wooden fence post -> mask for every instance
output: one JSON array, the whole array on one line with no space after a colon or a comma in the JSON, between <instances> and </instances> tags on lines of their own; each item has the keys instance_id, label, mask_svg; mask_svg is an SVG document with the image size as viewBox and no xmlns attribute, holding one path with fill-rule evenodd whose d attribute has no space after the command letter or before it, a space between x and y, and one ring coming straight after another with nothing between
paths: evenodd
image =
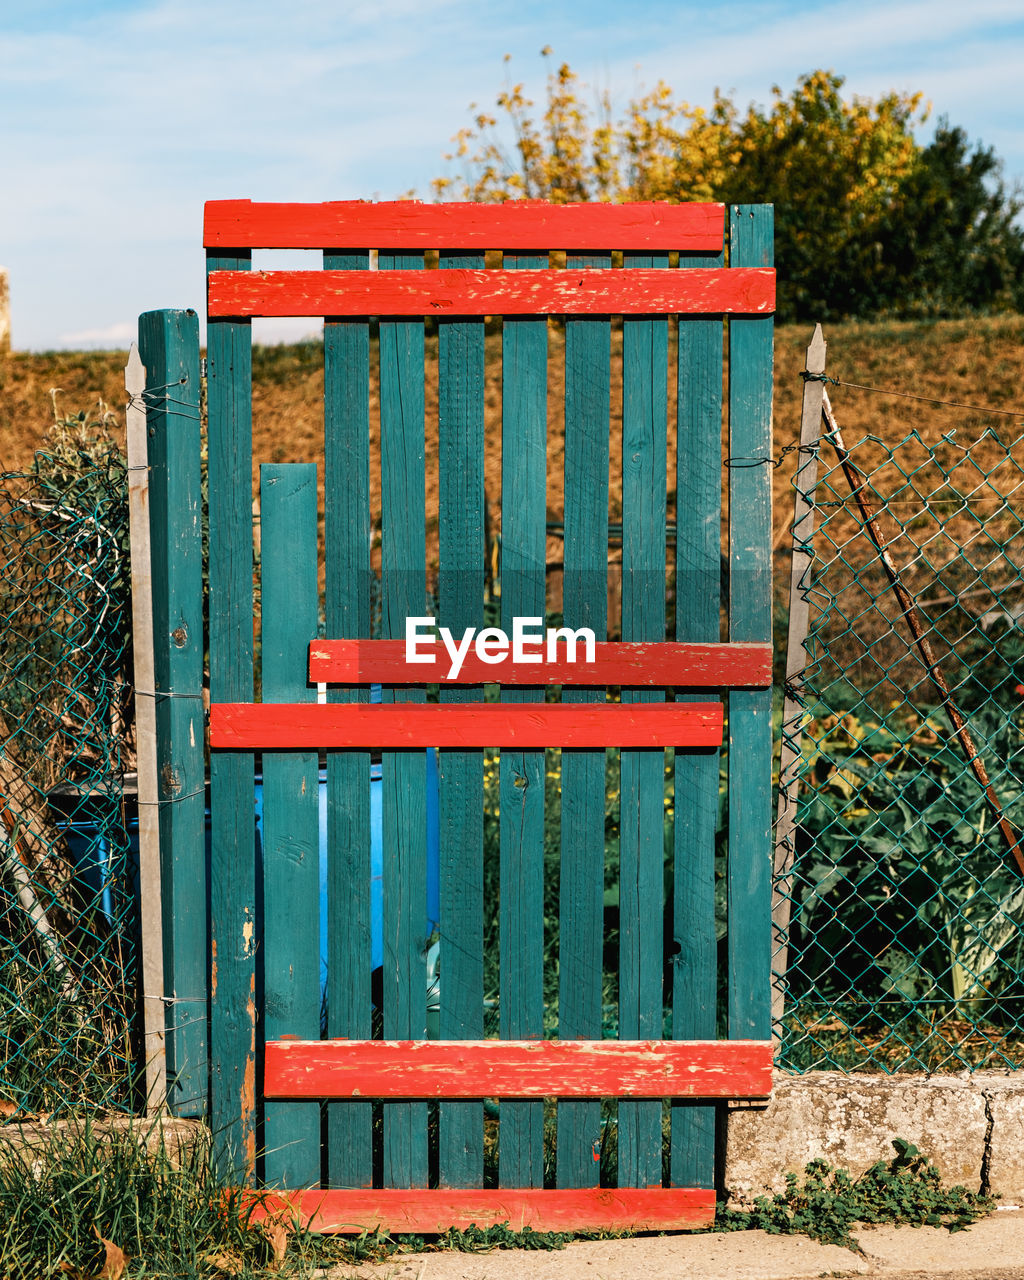
<instances>
[{"instance_id":1,"label":"wooden fence post","mask_svg":"<svg viewBox=\"0 0 1024 1280\"><path fill-rule=\"evenodd\" d=\"M780 1035L780 1022L784 1012L789 930L791 914L791 879L795 852L794 839L804 708L804 677L809 619L809 577L813 560L811 541L814 531L814 497L816 486L827 346L818 323L806 352L806 377L804 386L798 461L794 480L795 494L785 695L782 719L778 805L775 834L772 910L773 948L772 987L772 1020L776 1041Z\"/></svg>"},{"instance_id":2,"label":"wooden fence post","mask_svg":"<svg viewBox=\"0 0 1024 1280\"><path fill-rule=\"evenodd\" d=\"M162 890L165 990L170 1000L167 1038L168 1106L176 1115L203 1116L208 1092L207 1011L208 899L205 850L204 726L202 693L203 651L199 340L195 311L164 310L145 313L139 319L139 353L145 365L153 588L154 694L158 744L158 787Z\"/></svg>"},{"instance_id":3,"label":"wooden fence post","mask_svg":"<svg viewBox=\"0 0 1024 1280\"><path fill-rule=\"evenodd\" d=\"M127 450L132 600L132 646L134 666L139 854L142 1013L147 1109L154 1113L166 1105L166 1032L159 824L158 749L156 719L150 519L146 408L143 397L146 373L137 346L133 342L125 369Z\"/></svg>"}]
</instances>

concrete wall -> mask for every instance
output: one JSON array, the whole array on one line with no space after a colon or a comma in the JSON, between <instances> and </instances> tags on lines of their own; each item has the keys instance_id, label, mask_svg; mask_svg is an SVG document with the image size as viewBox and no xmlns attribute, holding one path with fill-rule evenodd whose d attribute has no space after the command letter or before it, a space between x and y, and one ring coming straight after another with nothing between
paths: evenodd
<instances>
[{"instance_id":1,"label":"concrete wall","mask_svg":"<svg viewBox=\"0 0 1024 1280\"><path fill-rule=\"evenodd\" d=\"M962 1184L970 1190L993 1194L1008 1202L1024 1204L1024 1073L982 1072L935 1076L891 1076L815 1072L796 1077L776 1072L772 1099L765 1109L730 1108L725 1149L724 1181L732 1204L743 1205L766 1190L784 1191L786 1172L801 1173L810 1160L819 1156L857 1176L877 1161L893 1158L892 1138L901 1137L913 1143L936 1164L946 1185Z\"/></svg>"}]
</instances>

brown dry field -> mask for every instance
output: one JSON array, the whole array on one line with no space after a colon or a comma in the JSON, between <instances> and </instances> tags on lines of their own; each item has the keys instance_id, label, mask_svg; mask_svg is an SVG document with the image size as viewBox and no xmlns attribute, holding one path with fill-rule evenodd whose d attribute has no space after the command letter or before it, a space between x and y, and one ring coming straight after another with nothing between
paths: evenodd
<instances>
[{"instance_id":1,"label":"brown dry field","mask_svg":"<svg viewBox=\"0 0 1024 1280\"><path fill-rule=\"evenodd\" d=\"M1024 316L911 323L853 323L832 325L825 333L829 344L828 373L840 380L927 398L1024 411L1021 376L1024 365ZM118 430L122 421L124 352L14 353L0 367L0 471L27 467L35 450L44 446L53 414L51 391L58 388L57 402L66 413L91 408L101 401L114 410ZM319 461L322 457L323 350L316 342L254 349L254 482L259 462ZM891 444L915 429L929 443L955 428L958 443L968 445L994 427L1005 442L1018 436L1021 418L998 417L845 386L829 388L834 408L849 443L871 434ZM782 460L773 473L776 551L783 554L793 501L791 486L796 454L783 452L798 436L804 353L812 332L809 326L777 326L775 344L774 455ZM500 528L500 339L488 336L486 487L495 529ZM561 519L562 430L560 418L562 333L553 327L550 335L548 515L551 520ZM428 530L436 528L436 413L428 378L427 447ZM616 421L617 388L613 387L611 435L611 519L619 515L621 447ZM427 338L428 369L433 372L437 341ZM985 459L990 442L981 441L974 457ZM371 422L376 417L376 389L371 387ZM380 499L375 479L371 480L375 513ZM674 471L674 451L670 441L669 476ZM670 389L670 422L674 413L674 389ZM548 554L560 559L560 548L552 544ZM614 382L620 368L613 348Z\"/></svg>"}]
</instances>

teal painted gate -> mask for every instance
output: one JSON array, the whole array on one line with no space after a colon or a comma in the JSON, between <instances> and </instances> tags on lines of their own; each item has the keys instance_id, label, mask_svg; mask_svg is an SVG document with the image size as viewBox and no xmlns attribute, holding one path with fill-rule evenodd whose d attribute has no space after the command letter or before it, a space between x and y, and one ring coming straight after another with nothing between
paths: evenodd
<instances>
[{"instance_id":1,"label":"teal painted gate","mask_svg":"<svg viewBox=\"0 0 1024 1280\"><path fill-rule=\"evenodd\" d=\"M210 787L208 1117L226 1158L271 1188L331 1188L290 1203L315 1225L423 1230L469 1220L561 1225L693 1226L713 1213L715 1097L764 1095L770 1086L770 540L772 213L769 206L285 205L215 202L207 206ZM260 558L254 572L251 316L325 316L323 462L260 466ZM560 607L564 625L596 634L595 677L543 662L532 684L510 660L470 658L461 684L403 663L408 619L433 616L453 633L543 616ZM192 318L161 311L139 322L153 428L199 406ZM186 982L199 1010L206 940L195 897L206 878L192 811L164 858L174 902L192 905L166 929L175 997ZM427 1000L425 743L440 748L440 1044L422 1047ZM500 507L500 606L486 604L485 469L497 440L485 431L485 360L501 360ZM168 1020L173 1105L202 1111L208 1028L199 1018ZM371 989L371 750L380 747L384 960L378 989ZM617 956L606 947L606 789L619 789ZM194 577L176 584L173 562L161 580L167 618L192 608L188 675L165 692L195 698ZM498 767L498 902L485 895L485 776ZM726 858L718 848L724 971L716 938L716 844L720 818L719 694L725 693ZM253 249L322 249L322 270L257 271ZM197 747L180 722L163 733L164 762L195 770ZM497 916L499 990L484 992L485 923ZM621 570L609 561L609 488L621 490ZM321 999L319 858L327 857L326 995ZM600 1189L602 1143L617 1124L617 1190ZM198 432L188 428L179 468L199 494ZM545 849L545 791L560 808L560 850ZM559 515L565 541L560 576L549 567L549 521ZM545 947L545 901L557 876L557 948ZM252 786L262 766L262 859L257 857ZM495 1065L484 1014L493 1004L504 1055ZM198 525L185 519L166 535L194 551ZM621 419L621 476L610 476L610 435ZM555 459L548 418L564 418L564 460ZM548 413L554 367L564 369L564 398ZM320 851L319 793L326 788L326 851ZM618 975L617 1009L605 1007L609 969ZM381 1053L398 1056L395 1078L376 1072ZM723 446L723 359L728 368L728 426ZM436 468L437 525L424 498ZM331 680L320 704L309 671ZM383 684L382 707L367 706L371 684ZM486 317L506 317L493 340ZM618 1040L602 1038L611 1012ZM560 479L562 511L548 491Z\"/></svg>"}]
</instances>

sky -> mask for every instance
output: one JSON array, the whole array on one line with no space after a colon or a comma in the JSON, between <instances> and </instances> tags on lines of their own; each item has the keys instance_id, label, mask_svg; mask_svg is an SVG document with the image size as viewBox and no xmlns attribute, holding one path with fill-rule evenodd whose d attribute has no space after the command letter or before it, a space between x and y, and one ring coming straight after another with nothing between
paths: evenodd
<instances>
[{"instance_id":1,"label":"sky","mask_svg":"<svg viewBox=\"0 0 1024 1280\"><path fill-rule=\"evenodd\" d=\"M471 122L470 103L491 107L508 74L541 102L547 69L539 50L550 45L554 61L567 60L591 91L608 90L617 109L661 79L692 105L710 104L716 85L741 105L770 103L773 83L789 91L801 74L825 67L846 77L845 93L874 97L890 90L921 91L933 109L920 141L942 115L1003 157L1008 182L1024 181L1024 118L1017 107L1024 54L1023 0L820 0L732 0L727 4L634 0L236 0L0 0L0 119L4 120L0 193L0 263L10 274L12 341L15 350L98 347L127 350L143 310L204 306L203 202L213 198L313 201L431 195L430 180L447 171L443 156L455 131ZM257 341L300 337L312 322L266 321L253 324ZM284 261L264 254L256 265Z\"/></svg>"}]
</instances>

